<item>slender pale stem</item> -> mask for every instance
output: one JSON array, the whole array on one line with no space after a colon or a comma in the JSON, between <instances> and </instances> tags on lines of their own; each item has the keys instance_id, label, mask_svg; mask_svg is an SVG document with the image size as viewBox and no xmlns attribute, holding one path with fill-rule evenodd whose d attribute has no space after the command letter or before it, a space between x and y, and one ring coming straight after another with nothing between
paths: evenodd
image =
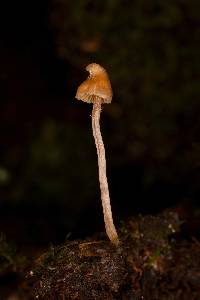
<instances>
[{"instance_id":1,"label":"slender pale stem","mask_svg":"<svg viewBox=\"0 0 200 300\"><path fill-rule=\"evenodd\" d=\"M105 150L103 141L100 129L100 123L101 103L101 99L96 98L96 102L95 100L93 104L92 117L92 124L93 134L97 150L98 159L99 173L99 178L101 194L101 198L103 209L104 219L106 232L108 236L112 243L117 244L119 243L117 232L114 225L112 215L108 185L106 173L106 165Z\"/></svg>"}]
</instances>

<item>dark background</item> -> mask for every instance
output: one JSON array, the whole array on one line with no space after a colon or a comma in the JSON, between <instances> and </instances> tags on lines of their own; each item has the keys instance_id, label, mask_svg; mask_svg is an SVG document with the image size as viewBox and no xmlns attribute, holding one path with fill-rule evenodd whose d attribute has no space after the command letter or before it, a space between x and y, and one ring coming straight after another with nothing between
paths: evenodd
<instances>
[{"instance_id":1,"label":"dark background","mask_svg":"<svg viewBox=\"0 0 200 300\"><path fill-rule=\"evenodd\" d=\"M85 66L93 61L101 64L108 70L114 91L113 104L104 106L102 116L102 131L107 153L108 173L114 218L117 225L125 218L135 214L157 213L165 208L174 207L194 211L195 216L199 215L200 177L200 84L199 67L200 45L200 1L175 0L171 1L119 0L98 1L80 0L60 0L42 1L36 0L15 2L5 1L0 4L0 229L18 244L44 245L53 242L60 242L70 235L72 239L86 236L104 230L98 182L97 160L91 128L91 105L74 100L77 86L86 78Z\"/></svg>"}]
</instances>

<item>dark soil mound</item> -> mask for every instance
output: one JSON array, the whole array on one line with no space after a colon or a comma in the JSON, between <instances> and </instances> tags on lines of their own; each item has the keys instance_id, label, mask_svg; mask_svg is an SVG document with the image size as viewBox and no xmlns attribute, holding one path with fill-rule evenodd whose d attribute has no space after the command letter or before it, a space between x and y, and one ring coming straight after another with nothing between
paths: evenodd
<instances>
[{"instance_id":1,"label":"dark soil mound","mask_svg":"<svg viewBox=\"0 0 200 300\"><path fill-rule=\"evenodd\" d=\"M122 227L121 234L121 244L117 247L113 246L110 242L104 241L75 241L67 242L61 246L51 248L50 251L39 258L29 276L29 283L33 288L33 298L44 300L67 299L80 299L82 300L99 299L156 300L200 300L200 243L196 240L183 240L179 230L180 222L176 214L167 212L156 217L148 216L130 220L127 224Z\"/></svg>"}]
</instances>

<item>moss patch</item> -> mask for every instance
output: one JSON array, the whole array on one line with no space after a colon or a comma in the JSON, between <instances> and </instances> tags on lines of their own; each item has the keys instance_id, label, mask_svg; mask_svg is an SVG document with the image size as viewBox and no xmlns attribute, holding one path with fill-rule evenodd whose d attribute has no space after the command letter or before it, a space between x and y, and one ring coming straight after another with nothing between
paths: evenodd
<instances>
[{"instance_id":1,"label":"moss patch","mask_svg":"<svg viewBox=\"0 0 200 300\"><path fill-rule=\"evenodd\" d=\"M165 300L170 299L179 300L198 299L200 282L200 258L199 254L200 248L198 241L181 241L177 234L179 230L180 222L176 214L168 212L155 217L149 216L132 219L122 226L121 233L121 241L118 247L113 246L110 242L89 240L81 241L69 241L61 246L53 247L36 261L34 267L29 273L29 283L33 288L33 299L51 300L60 299L114 299L132 299Z\"/></svg>"}]
</instances>

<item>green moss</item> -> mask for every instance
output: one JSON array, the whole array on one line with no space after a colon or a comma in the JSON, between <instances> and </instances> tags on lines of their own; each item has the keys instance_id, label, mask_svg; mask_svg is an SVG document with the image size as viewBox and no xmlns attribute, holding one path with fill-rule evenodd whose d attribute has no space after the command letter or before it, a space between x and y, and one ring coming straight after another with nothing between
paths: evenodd
<instances>
[{"instance_id":1,"label":"green moss","mask_svg":"<svg viewBox=\"0 0 200 300\"><path fill-rule=\"evenodd\" d=\"M181 294L181 299L197 299L199 292L199 267L200 263L199 254L199 242L197 241L191 243L187 241L180 243L180 238L176 239L176 234L180 229L180 221L176 213L172 212L166 212L157 216L141 216L134 218L123 224L120 236L121 241L118 247L113 246L109 241L95 241L91 239L83 241L68 241L63 245L55 247L50 247L49 251L40 257L34 268L30 273L33 287L34 296L42 300L69 299L94 299L98 300L107 299L113 300L120 299L139 299L143 298L151 300L167 299L171 298L179 300Z\"/></svg>"}]
</instances>

